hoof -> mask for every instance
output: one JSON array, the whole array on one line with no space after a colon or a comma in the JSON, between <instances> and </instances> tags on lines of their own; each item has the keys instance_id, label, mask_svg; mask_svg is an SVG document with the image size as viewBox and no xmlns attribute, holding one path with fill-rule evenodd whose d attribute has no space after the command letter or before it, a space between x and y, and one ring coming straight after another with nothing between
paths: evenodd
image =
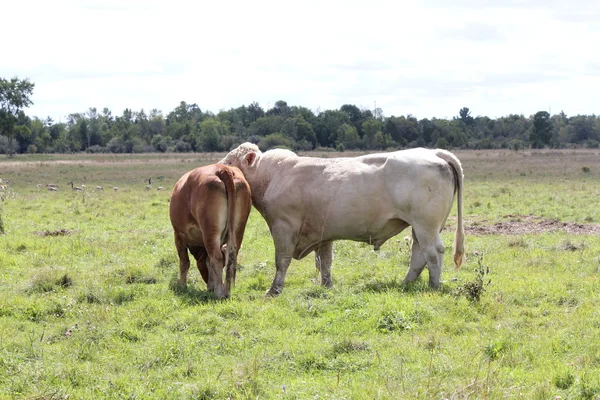
<instances>
[{"instance_id":1,"label":"hoof","mask_svg":"<svg viewBox=\"0 0 600 400\"><path fill-rule=\"evenodd\" d=\"M432 289L438 290L441 289L441 282L435 282L429 281L429 287Z\"/></svg>"},{"instance_id":2,"label":"hoof","mask_svg":"<svg viewBox=\"0 0 600 400\"><path fill-rule=\"evenodd\" d=\"M276 297L280 294L282 290L281 289L277 289L271 288L265 294L266 297Z\"/></svg>"}]
</instances>

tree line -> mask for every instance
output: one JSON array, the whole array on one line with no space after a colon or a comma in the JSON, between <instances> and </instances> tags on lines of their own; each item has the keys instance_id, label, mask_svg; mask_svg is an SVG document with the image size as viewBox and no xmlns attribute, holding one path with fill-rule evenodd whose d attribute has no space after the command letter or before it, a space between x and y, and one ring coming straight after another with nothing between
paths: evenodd
<instances>
[{"instance_id":1,"label":"tree line","mask_svg":"<svg viewBox=\"0 0 600 400\"><path fill-rule=\"evenodd\" d=\"M115 115L107 108L90 108L86 111L67 115L65 122L28 116L24 110L32 104L30 99L35 85L27 79L13 78L9 81L0 77L0 153L65 153L78 152L103 153L180 152L204 152L227 151L238 144L247 141L255 143L263 150L282 146L297 151L306 151L315 149L356 150L382 150L422 146L427 147L485 149L507 148L512 149L533 148L600 147L600 117L593 115L566 116L563 112L552 115L544 110L529 116L514 114L494 119L484 116L473 117L469 107L463 107L453 119L431 118L419 119L412 115L386 116L380 108L369 110L345 103L339 109L314 111L302 106L291 106L284 100L277 101L271 108L266 109L256 102L216 113L202 109L195 103L182 102L166 115L156 108L149 111L125 109L120 115Z\"/></svg>"}]
</instances>

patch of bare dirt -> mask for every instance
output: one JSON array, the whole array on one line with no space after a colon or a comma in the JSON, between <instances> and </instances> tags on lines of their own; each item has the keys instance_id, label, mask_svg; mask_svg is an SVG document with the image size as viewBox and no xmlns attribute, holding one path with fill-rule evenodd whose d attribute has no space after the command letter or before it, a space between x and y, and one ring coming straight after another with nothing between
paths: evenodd
<instances>
[{"instance_id":1,"label":"patch of bare dirt","mask_svg":"<svg viewBox=\"0 0 600 400\"><path fill-rule=\"evenodd\" d=\"M47 237L66 236L75 233L75 231L62 228L57 230L52 231L48 230L36 232L34 233L36 234L43 237Z\"/></svg>"},{"instance_id":2,"label":"patch of bare dirt","mask_svg":"<svg viewBox=\"0 0 600 400\"><path fill-rule=\"evenodd\" d=\"M563 222L556 220L546 219L529 215L507 215L503 217L507 221L500 221L486 226L485 221L471 224L465 222L465 233L472 235L512 235L535 234L547 232L563 232L574 235L581 234L600 234L600 224Z\"/></svg>"}]
</instances>

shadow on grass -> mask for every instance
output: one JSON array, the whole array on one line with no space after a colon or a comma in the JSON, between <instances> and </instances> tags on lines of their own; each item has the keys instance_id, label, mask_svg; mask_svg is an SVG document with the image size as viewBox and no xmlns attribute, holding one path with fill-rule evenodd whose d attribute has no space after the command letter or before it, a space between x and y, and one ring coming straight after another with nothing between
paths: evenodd
<instances>
[{"instance_id":1,"label":"shadow on grass","mask_svg":"<svg viewBox=\"0 0 600 400\"><path fill-rule=\"evenodd\" d=\"M394 278L376 279L368 282L358 288L358 291L364 292L379 293L391 291L395 291L408 294L419 294L427 292L434 293L439 293L445 295L449 295L453 293L453 289L447 284L442 284L441 289L434 289L429 286L426 279L419 279L414 282L405 284L402 279L395 277Z\"/></svg>"},{"instance_id":2,"label":"shadow on grass","mask_svg":"<svg viewBox=\"0 0 600 400\"><path fill-rule=\"evenodd\" d=\"M221 301L215 297L213 293L206 290L201 290L193 286L188 283L188 287L181 287L178 283L177 277L174 277L169 284L169 289L177 296L182 299L185 303L191 305L204 304Z\"/></svg>"}]
</instances>

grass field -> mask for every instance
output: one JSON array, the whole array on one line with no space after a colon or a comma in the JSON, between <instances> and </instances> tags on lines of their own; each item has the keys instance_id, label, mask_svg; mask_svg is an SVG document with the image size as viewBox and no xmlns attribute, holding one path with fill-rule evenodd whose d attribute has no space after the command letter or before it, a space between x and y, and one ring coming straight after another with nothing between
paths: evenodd
<instances>
[{"instance_id":1,"label":"grass field","mask_svg":"<svg viewBox=\"0 0 600 400\"><path fill-rule=\"evenodd\" d=\"M220 155L189 154L125 156L96 155L1 157L0 179L12 181L1 194L0 213L5 234L0 234L0 398L47 399L462 399L600 399L600 151L533 152L457 151L465 171L465 213L467 261L459 272L452 270L451 251L446 252L442 291L428 289L426 271L416 284L406 287L400 284L408 268L409 252L402 232L376 252L364 244L338 241L334 247L333 290L320 287L312 256L291 263L283 294L277 298L263 297L274 275L274 248L265 222L253 209L239 257L240 267L230 301L216 301L208 294L197 270L191 268L188 290L176 290L178 263L167 212L171 187L186 170L218 160ZM455 223L455 207L442 238L450 249ZM87 186L83 192L71 191L70 183ZM45 189L48 182L60 185L55 193ZM145 190L149 176L153 178L153 190ZM483 288L478 302L475 290Z\"/></svg>"}]
</instances>

